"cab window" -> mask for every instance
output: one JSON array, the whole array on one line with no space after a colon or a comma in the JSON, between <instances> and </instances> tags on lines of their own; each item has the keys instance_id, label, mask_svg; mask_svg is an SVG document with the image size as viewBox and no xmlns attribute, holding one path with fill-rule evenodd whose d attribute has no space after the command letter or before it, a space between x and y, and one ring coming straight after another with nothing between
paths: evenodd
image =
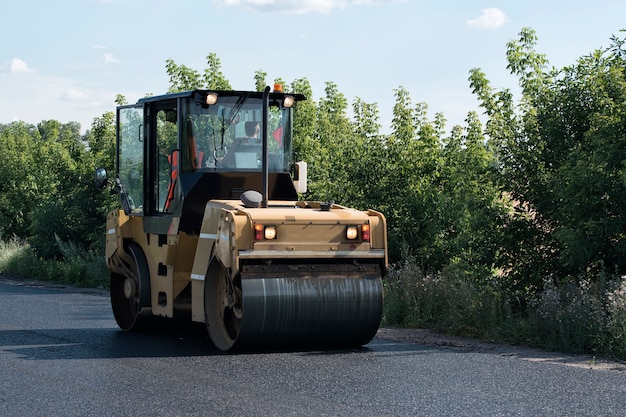
<instances>
[{"instance_id":1,"label":"cab window","mask_svg":"<svg viewBox=\"0 0 626 417\"><path fill-rule=\"evenodd\" d=\"M130 208L131 213L141 213L143 209L144 152L143 133L143 107L131 107L129 108L120 108L118 112L118 168L119 178L126 193Z\"/></svg>"}]
</instances>

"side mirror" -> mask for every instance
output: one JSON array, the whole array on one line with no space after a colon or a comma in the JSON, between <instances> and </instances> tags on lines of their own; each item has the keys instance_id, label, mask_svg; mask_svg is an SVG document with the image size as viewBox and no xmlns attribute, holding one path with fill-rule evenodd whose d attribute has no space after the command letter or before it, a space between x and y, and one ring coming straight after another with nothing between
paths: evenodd
<instances>
[{"instance_id":1,"label":"side mirror","mask_svg":"<svg viewBox=\"0 0 626 417\"><path fill-rule=\"evenodd\" d=\"M105 168L97 168L95 171L95 186L99 189L103 189L107 186L108 182L108 178L107 173Z\"/></svg>"},{"instance_id":2,"label":"side mirror","mask_svg":"<svg viewBox=\"0 0 626 417\"><path fill-rule=\"evenodd\" d=\"M307 189L307 163L303 161L299 161L295 163L295 169L293 177L293 182L297 193L301 194L306 193Z\"/></svg>"}]
</instances>

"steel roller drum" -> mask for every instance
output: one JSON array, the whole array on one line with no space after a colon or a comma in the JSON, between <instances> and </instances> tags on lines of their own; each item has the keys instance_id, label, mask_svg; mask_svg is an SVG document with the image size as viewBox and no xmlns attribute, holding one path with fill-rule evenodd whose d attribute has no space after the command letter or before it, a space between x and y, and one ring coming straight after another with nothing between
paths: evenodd
<instances>
[{"instance_id":1,"label":"steel roller drum","mask_svg":"<svg viewBox=\"0 0 626 417\"><path fill-rule=\"evenodd\" d=\"M242 297L242 318L236 345L241 346L289 346L352 347L366 345L376 334L382 315L383 294L381 273L378 265L276 265L272 266L252 266L244 268L241 273Z\"/></svg>"}]
</instances>

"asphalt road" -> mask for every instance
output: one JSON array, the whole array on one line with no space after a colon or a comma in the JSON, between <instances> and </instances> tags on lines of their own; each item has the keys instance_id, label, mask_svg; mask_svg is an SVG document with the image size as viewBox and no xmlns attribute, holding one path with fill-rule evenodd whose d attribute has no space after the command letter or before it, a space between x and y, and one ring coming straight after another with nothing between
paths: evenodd
<instances>
[{"instance_id":1,"label":"asphalt road","mask_svg":"<svg viewBox=\"0 0 626 417\"><path fill-rule=\"evenodd\" d=\"M0 279L0 416L354 416L559 416L626 415L626 371L573 366L494 351L425 345L378 338L362 349L345 351L275 352L226 354L216 351L202 332L187 325L177 329L169 325L154 333L142 334L123 333L117 329L109 305L109 299L104 292L10 284Z\"/></svg>"}]
</instances>

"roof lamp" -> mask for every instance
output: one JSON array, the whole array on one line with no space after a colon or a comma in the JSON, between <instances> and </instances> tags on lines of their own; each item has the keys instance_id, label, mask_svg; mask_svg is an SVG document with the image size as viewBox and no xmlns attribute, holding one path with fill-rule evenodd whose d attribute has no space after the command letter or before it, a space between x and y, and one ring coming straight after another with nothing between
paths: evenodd
<instances>
[{"instance_id":1,"label":"roof lamp","mask_svg":"<svg viewBox=\"0 0 626 417\"><path fill-rule=\"evenodd\" d=\"M218 95L215 93L208 93L206 97L205 102L208 105L212 105L216 103L217 101Z\"/></svg>"},{"instance_id":2,"label":"roof lamp","mask_svg":"<svg viewBox=\"0 0 626 417\"><path fill-rule=\"evenodd\" d=\"M283 102L283 106L286 108L291 108L294 104L295 103L295 99L294 97L290 95L286 95L284 98Z\"/></svg>"}]
</instances>

